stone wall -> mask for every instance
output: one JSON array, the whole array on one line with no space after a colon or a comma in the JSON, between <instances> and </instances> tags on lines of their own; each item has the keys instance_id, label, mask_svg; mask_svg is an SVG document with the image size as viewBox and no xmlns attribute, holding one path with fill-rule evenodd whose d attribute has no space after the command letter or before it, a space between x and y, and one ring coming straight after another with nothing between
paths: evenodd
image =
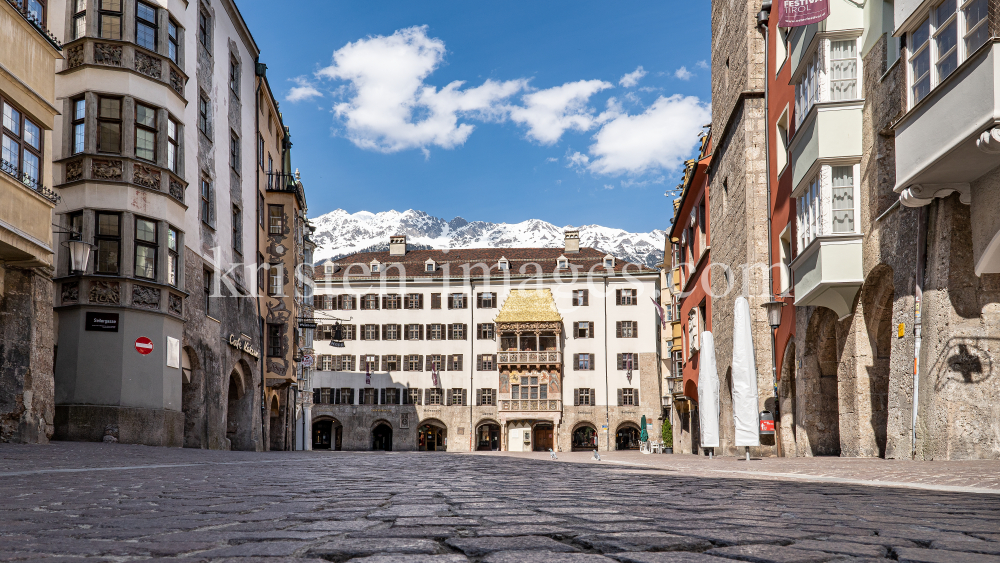
<instances>
[{"instance_id":1,"label":"stone wall","mask_svg":"<svg viewBox=\"0 0 1000 563\"><path fill-rule=\"evenodd\" d=\"M51 278L35 271L0 267L0 442L47 443L54 430L53 327L53 304Z\"/></svg>"}]
</instances>

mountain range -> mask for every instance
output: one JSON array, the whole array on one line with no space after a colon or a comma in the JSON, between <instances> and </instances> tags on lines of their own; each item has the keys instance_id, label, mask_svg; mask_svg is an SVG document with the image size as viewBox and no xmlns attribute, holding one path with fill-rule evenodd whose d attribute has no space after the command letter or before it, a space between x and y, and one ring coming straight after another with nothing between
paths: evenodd
<instances>
[{"instance_id":1,"label":"mountain range","mask_svg":"<svg viewBox=\"0 0 1000 563\"><path fill-rule=\"evenodd\" d=\"M458 216L450 221L417 210L349 213L341 208L309 220L316 229L311 237L317 246L314 256L316 261L340 257L362 251L387 250L389 235L406 234L409 248L563 247L564 243L564 231L575 228L580 231L581 246L592 247L612 255L618 259L651 267L663 261L664 230L641 233L633 233L620 229L591 225L558 227L545 221L533 219L513 224L466 220Z\"/></svg>"}]
</instances>

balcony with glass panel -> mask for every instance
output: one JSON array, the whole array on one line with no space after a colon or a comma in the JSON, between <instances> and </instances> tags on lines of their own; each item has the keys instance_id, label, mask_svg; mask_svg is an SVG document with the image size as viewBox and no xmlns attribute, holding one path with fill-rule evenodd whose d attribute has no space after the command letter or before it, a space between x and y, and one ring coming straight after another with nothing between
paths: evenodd
<instances>
[{"instance_id":1,"label":"balcony with glass panel","mask_svg":"<svg viewBox=\"0 0 1000 563\"><path fill-rule=\"evenodd\" d=\"M988 0L948 0L930 8L903 10L897 5L896 22L902 22L894 35L905 37L911 54L906 67L906 112L895 127L896 190L903 205L918 207L958 192L963 203L972 205L973 257L977 275L1000 272L1000 217L995 212L996 198L987 182L976 182L1000 164L1000 106L998 44L989 38Z\"/></svg>"},{"instance_id":2,"label":"balcony with glass panel","mask_svg":"<svg viewBox=\"0 0 1000 563\"><path fill-rule=\"evenodd\" d=\"M795 306L823 306L831 309L842 319L851 313L854 298L864 281L862 266L862 233L858 231L857 208L859 164L843 165L824 165L806 182L805 186L792 194L796 199L798 244L799 254L790 264L794 282Z\"/></svg>"}]
</instances>

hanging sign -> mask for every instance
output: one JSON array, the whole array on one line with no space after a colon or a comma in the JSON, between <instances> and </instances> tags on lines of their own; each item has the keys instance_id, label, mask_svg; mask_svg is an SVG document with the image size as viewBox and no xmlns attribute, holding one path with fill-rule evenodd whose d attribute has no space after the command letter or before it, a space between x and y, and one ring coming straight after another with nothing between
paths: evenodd
<instances>
[{"instance_id":1,"label":"hanging sign","mask_svg":"<svg viewBox=\"0 0 1000 563\"><path fill-rule=\"evenodd\" d=\"M153 343L149 338L145 337L138 337L135 342L135 348L140 354L145 355L150 354L153 350Z\"/></svg>"},{"instance_id":2,"label":"hanging sign","mask_svg":"<svg viewBox=\"0 0 1000 563\"><path fill-rule=\"evenodd\" d=\"M233 334L230 334L228 340L229 345L258 359L260 358L260 353L252 345L248 337L244 340L243 335L237 336Z\"/></svg>"},{"instance_id":3,"label":"hanging sign","mask_svg":"<svg viewBox=\"0 0 1000 563\"><path fill-rule=\"evenodd\" d=\"M778 27L796 27L810 25L824 20L830 15L829 0L779 0L778 5Z\"/></svg>"}]
</instances>

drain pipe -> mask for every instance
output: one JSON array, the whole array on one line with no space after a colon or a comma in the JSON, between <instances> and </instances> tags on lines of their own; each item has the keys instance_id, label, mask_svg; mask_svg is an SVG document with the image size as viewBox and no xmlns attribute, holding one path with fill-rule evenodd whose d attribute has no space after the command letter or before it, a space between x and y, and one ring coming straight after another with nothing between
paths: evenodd
<instances>
[{"instance_id":1,"label":"drain pipe","mask_svg":"<svg viewBox=\"0 0 1000 563\"><path fill-rule=\"evenodd\" d=\"M610 360L608 356L608 334L607 307L609 287L607 271L603 274L604 280L604 294L603 298L604 306L604 321L603 325L604 337L605 375L606 391L606 418L605 429L607 451L612 451L610 447L610 416L609 418L610 406L609 381Z\"/></svg>"},{"instance_id":2,"label":"drain pipe","mask_svg":"<svg viewBox=\"0 0 1000 563\"><path fill-rule=\"evenodd\" d=\"M260 384L261 410L261 451L267 451L270 447L270 438L268 430L269 414L269 407L267 403L266 390L265 363L264 318L261 313L261 301L260 296L261 288L257 287L256 303L260 358L258 359L261 377ZM258 58L255 64L255 73L257 77L257 83L255 99L255 130L258 139L260 136L260 107L261 89L267 65L260 63ZM255 207L260 197L260 173L255 171ZM255 226L256 236L256 250L259 255L260 243L260 225L261 217L257 217L257 222ZM261 264L257 263L254 279L259 279L258 273ZM265 209L259 209L258 213L263 214Z\"/></svg>"},{"instance_id":3,"label":"drain pipe","mask_svg":"<svg viewBox=\"0 0 1000 563\"><path fill-rule=\"evenodd\" d=\"M918 415L920 355L922 332L922 297L926 260L926 235L928 216L928 209L926 205L919 209L917 240L917 253L914 295L914 353L913 376L913 389L911 423L911 459L916 459L917 420Z\"/></svg>"}]
</instances>

